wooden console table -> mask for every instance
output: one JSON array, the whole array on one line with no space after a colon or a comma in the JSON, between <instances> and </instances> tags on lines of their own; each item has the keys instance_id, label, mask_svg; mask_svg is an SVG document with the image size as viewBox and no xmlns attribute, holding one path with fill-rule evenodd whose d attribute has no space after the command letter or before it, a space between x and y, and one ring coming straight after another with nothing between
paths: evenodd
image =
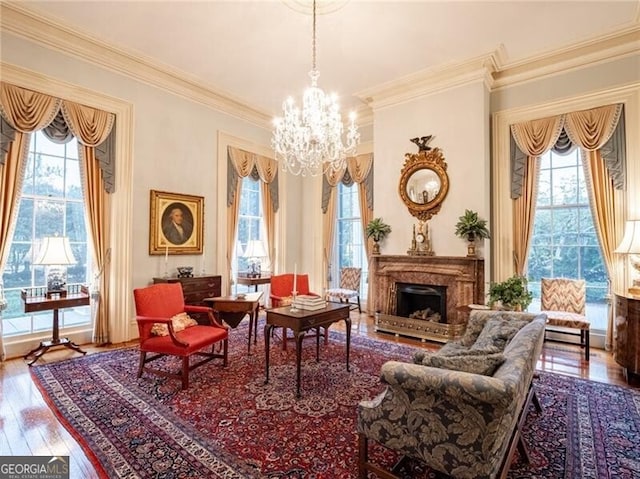
<instances>
[{"instance_id":1,"label":"wooden console table","mask_svg":"<svg viewBox=\"0 0 640 479\"><path fill-rule=\"evenodd\" d=\"M30 313L51 310L53 310L53 328L52 339L49 341L42 341L39 346L24 356L25 359L34 358L27 364L31 366L52 347L63 346L84 354L87 354L78 345L67 338L59 338L59 309L81 306L85 306L90 304L90 296L86 287L82 287L79 293L73 294L57 299L53 299L42 296L28 296L27 291L23 289L21 296L24 306L25 313Z\"/></svg>"},{"instance_id":2,"label":"wooden console table","mask_svg":"<svg viewBox=\"0 0 640 479\"><path fill-rule=\"evenodd\" d=\"M629 384L634 376L640 377L640 298L615 294L615 322L616 332L615 339L616 343L615 347L614 358L624 369L626 379Z\"/></svg>"}]
</instances>

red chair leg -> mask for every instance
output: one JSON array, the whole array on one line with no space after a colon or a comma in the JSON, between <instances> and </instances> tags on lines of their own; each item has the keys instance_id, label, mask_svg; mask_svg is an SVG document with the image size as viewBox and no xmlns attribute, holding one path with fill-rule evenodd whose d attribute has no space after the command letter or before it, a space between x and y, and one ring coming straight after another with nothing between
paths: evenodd
<instances>
[{"instance_id":1,"label":"red chair leg","mask_svg":"<svg viewBox=\"0 0 640 479\"><path fill-rule=\"evenodd\" d=\"M145 361L146 357L146 352L140 351L140 355L138 372L137 378L138 377L139 379L142 375Z\"/></svg>"},{"instance_id":2,"label":"red chair leg","mask_svg":"<svg viewBox=\"0 0 640 479\"><path fill-rule=\"evenodd\" d=\"M226 367L228 363L228 339L225 339L223 342L223 356L224 354L223 361L223 367Z\"/></svg>"}]
</instances>

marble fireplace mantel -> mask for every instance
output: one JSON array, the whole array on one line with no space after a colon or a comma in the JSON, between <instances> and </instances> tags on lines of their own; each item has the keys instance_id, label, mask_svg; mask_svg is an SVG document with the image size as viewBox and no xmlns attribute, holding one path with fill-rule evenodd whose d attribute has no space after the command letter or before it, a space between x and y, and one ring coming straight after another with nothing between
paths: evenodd
<instances>
[{"instance_id":1,"label":"marble fireplace mantel","mask_svg":"<svg viewBox=\"0 0 640 479\"><path fill-rule=\"evenodd\" d=\"M484 304L484 260L480 258L439 256L375 255L371 257L369 276L370 284L370 292L373 296L373 312L375 312L377 329L400 334L438 341L445 341L453 338L463 331L468 319L468 304ZM390 297L397 283L405 283L446 286L446 312L447 324L441 326L445 330L433 334L419 325L416 320L395 316L395 298Z\"/></svg>"}]
</instances>

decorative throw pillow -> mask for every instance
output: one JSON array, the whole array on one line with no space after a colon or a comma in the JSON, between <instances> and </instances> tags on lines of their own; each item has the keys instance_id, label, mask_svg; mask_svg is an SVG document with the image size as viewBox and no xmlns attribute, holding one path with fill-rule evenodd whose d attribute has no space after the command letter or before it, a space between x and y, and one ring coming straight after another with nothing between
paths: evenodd
<instances>
[{"instance_id":1,"label":"decorative throw pillow","mask_svg":"<svg viewBox=\"0 0 640 479\"><path fill-rule=\"evenodd\" d=\"M436 354L425 354L422 360L422 365L446 369L460 371L476 374L491 376L495 371L505 360L504 354L499 353L494 354L455 356L443 356Z\"/></svg>"},{"instance_id":2,"label":"decorative throw pillow","mask_svg":"<svg viewBox=\"0 0 640 479\"><path fill-rule=\"evenodd\" d=\"M464 334L460 340L460 344L464 346L468 347L472 346L481 332L485 325L487 321L486 316L482 315L477 316L473 315L469 321L465 330Z\"/></svg>"},{"instance_id":3,"label":"decorative throw pillow","mask_svg":"<svg viewBox=\"0 0 640 479\"><path fill-rule=\"evenodd\" d=\"M293 297L292 296L288 296L286 297L282 297L279 301L279 307L282 307L291 305L293 301Z\"/></svg>"},{"instance_id":4,"label":"decorative throw pillow","mask_svg":"<svg viewBox=\"0 0 640 479\"><path fill-rule=\"evenodd\" d=\"M476 341L471 347L472 350L481 350L485 351L489 349L497 348L499 351L503 351L506 345L520 329L530 322L527 321L511 319L497 318L493 318L488 320Z\"/></svg>"},{"instance_id":5,"label":"decorative throw pillow","mask_svg":"<svg viewBox=\"0 0 640 479\"><path fill-rule=\"evenodd\" d=\"M171 318L173 326L174 332L176 333L185 329L188 327L194 326L198 324L195 320L190 317L187 313L183 312L176 315ZM151 330L151 334L159 336L165 336L169 335L168 328L166 324L159 323L155 323Z\"/></svg>"}]
</instances>

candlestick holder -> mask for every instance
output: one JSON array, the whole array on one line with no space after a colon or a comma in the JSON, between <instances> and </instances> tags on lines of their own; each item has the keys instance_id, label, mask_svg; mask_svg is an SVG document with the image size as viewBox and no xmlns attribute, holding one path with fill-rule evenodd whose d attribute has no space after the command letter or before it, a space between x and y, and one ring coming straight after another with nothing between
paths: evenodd
<instances>
[{"instance_id":1,"label":"candlestick holder","mask_svg":"<svg viewBox=\"0 0 640 479\"><path fill-rule=\"evenodd\" d=\"M298 291L292 291L292 302L290 307L290 311L293 312L298 312L299 310L296 305L296 298Z\"/></svg>"}]
</instances>

